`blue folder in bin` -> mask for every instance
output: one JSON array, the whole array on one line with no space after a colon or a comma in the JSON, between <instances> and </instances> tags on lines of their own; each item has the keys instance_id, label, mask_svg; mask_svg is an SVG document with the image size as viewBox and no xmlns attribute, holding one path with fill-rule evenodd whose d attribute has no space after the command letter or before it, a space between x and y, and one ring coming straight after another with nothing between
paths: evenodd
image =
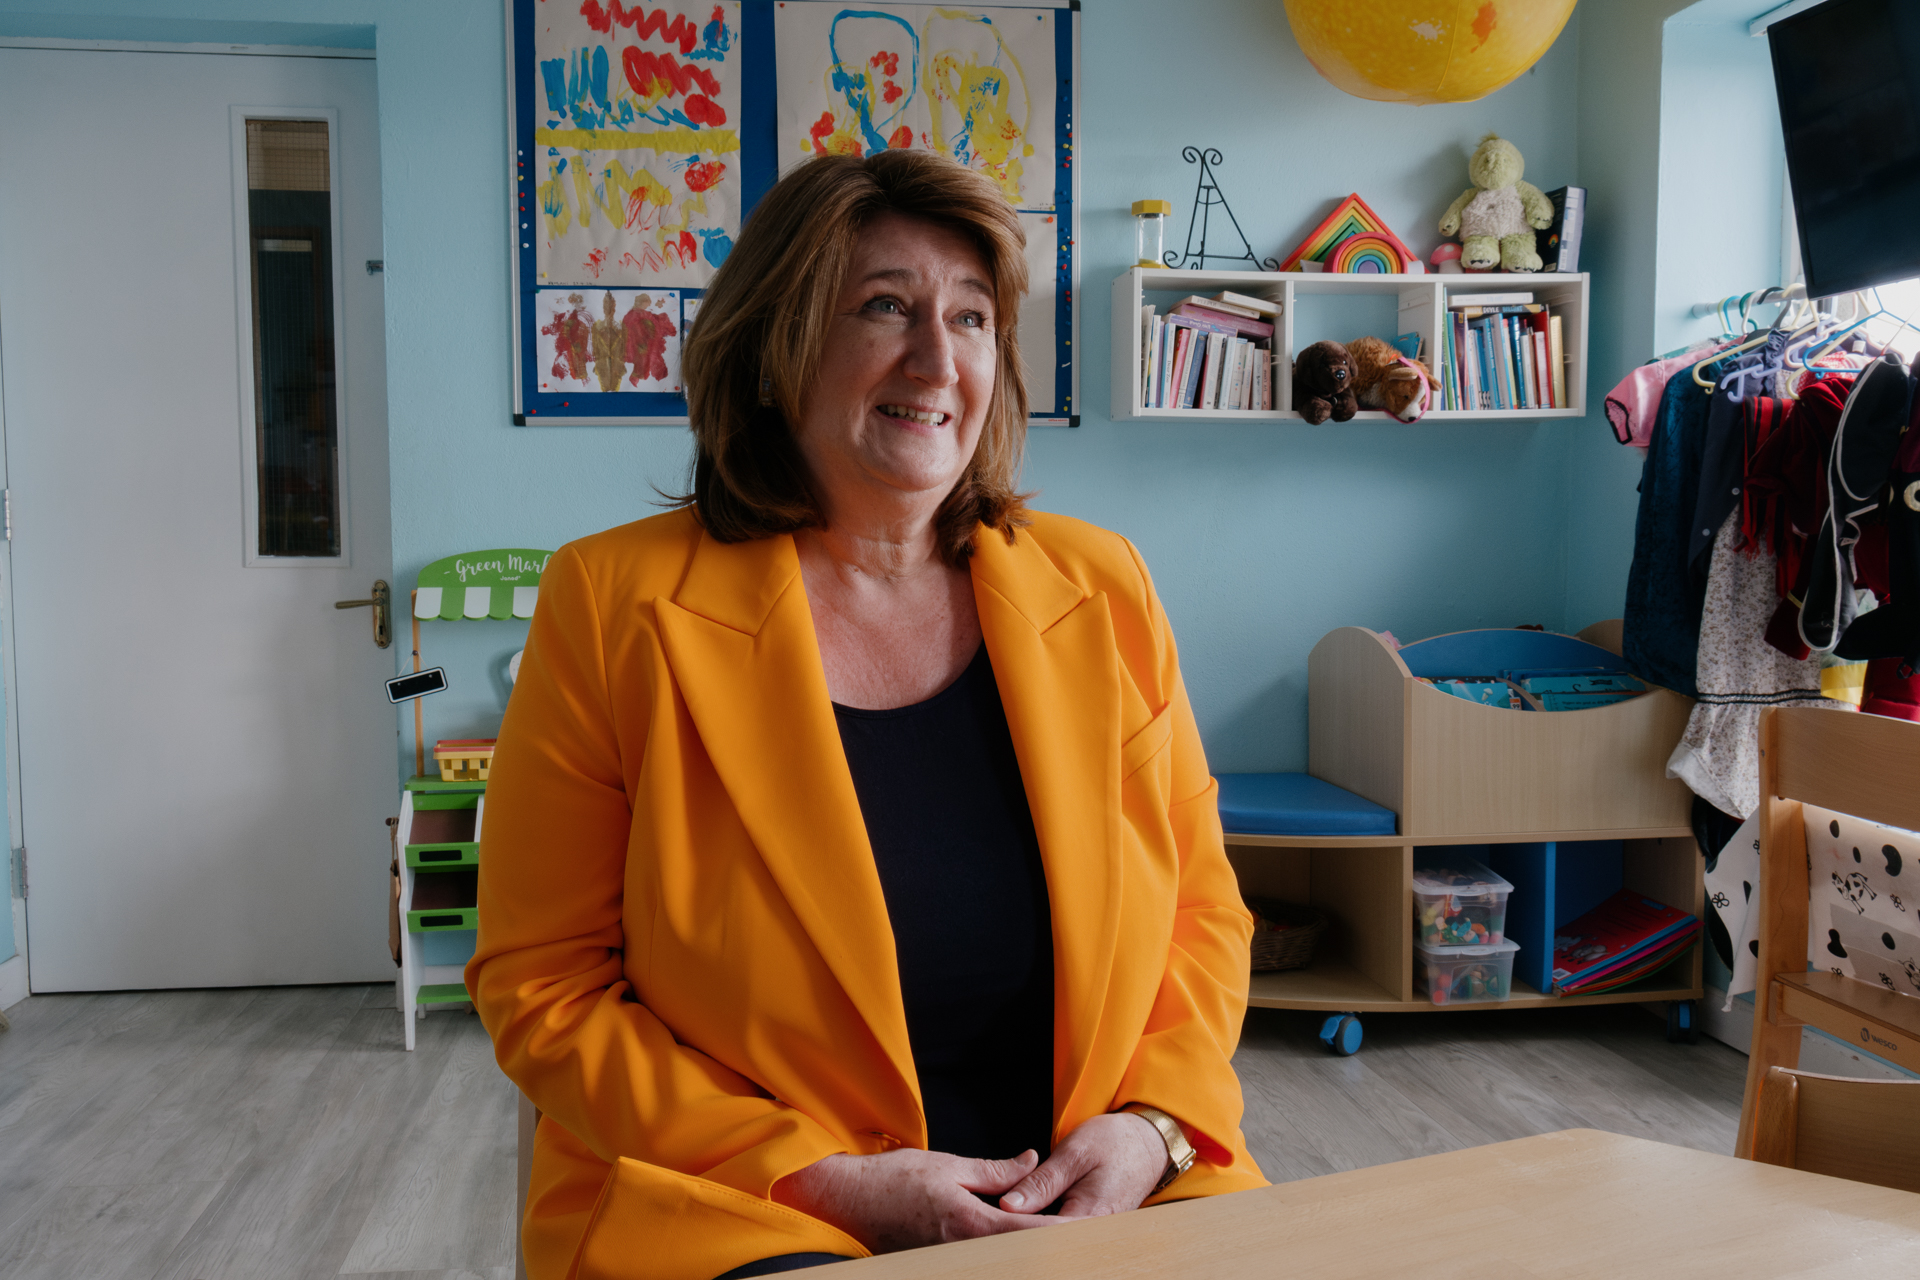
<instances>
[{"instance_id":1,"label":"blue folder in bin","mask_svg":"<svg viewBox=\"0 0 1920 1280\"><path fill-rule=\"evenodd\" d=\"M1397 834L1397 814L1345 789L1303 773L1218 774L1220 813L1224 830L1236 834L1353 836Z\"/></svg>"}]
</instances>

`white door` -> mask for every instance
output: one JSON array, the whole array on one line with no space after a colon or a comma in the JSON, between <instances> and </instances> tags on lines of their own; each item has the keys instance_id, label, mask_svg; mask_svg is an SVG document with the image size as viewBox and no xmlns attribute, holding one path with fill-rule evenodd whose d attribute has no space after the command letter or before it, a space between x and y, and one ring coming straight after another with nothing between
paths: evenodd
<instances>
[{"instance_id":1,"label":"white door","mask_svg":"<svg viewBox=\"0 0 1920 1280\"><path fill-rule=\"evenodd\" d=\"M386 940L386 815L396 811L396 719L380 685L394 670L392 651L375 648L368 609L335 610L391 576L381 281L365 264L381 258L375 64L353 59L0 48L0 390L12 521L11 592L22 836L28 853L27 951L34 992L391 980Z\"/></svg>"}]
</instances>

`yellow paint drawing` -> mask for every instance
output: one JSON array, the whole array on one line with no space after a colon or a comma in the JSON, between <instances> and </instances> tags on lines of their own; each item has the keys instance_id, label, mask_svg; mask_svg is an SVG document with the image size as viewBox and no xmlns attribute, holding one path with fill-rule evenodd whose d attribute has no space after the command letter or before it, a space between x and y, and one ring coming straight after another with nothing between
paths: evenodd
<instances>
[{"instance_id":1,"label":"yellow paint drawing","mask_svg":"<svg viewBox=\"0 0 1920 1280\"><path fill-rule=\"evenodd\" d=\"M694 153L725 154L739 151L738 132L732 129L702 129L670 128L645 132L637 131L541 128L533 130L538 145L588 151L606 151L649 149L659 152L685 154Z\"/></svg>"},{"instance_id":2,"label":"yellow paint drawing","mask_svg":"<svg viewBox=\"0 0 1920 1280\"><path fill-rule=\"evenodd\" d=\"M1026 141L1028 120L1014 121L1010 108L1011 86L1007 72L999 67L977 65L971 52L963 60L953 52L943 52L930 59L925 80L934 137L947 138L959 134L975 165L991 176L1011 200L1021 198L1024 158L1034 155L1034 148ZM950 134L945 114L950 106L957 113L959 127ZM1009 53L1008 60L1021 82L1021 98L1025 99L1024 80L1018 64Z\"/></svg>"}]
</instances>

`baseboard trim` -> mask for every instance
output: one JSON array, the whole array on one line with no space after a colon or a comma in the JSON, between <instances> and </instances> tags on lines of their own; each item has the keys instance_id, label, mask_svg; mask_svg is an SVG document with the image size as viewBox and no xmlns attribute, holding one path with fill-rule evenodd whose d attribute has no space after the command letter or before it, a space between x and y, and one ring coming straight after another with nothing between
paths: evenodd
<instances>
[{"instance_id":1,"label":"baseboard trim","mask_svg":"<svg viewBox=\"0 0 1920 1280\"><path fill-rule=\"evenodd\" d=\"M30 993L29 988L26 955L18 953L0 964L0 1012L8 1009L26 999Z\"/></svg>"}]
</instances>

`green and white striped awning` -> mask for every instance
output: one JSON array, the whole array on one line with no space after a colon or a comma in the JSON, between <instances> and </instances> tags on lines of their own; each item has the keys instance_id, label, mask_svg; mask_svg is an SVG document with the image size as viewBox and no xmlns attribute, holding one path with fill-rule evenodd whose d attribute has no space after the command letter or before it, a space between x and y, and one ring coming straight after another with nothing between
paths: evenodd
<instances>
[{"instance_id":1,"label":"green and white striped awning","mask_svg":"<svg viewBox=\"0 0 1920 1280\"><path fill-rule=\"evenodd\" d=\"M520 549L493 549L448 557L424 567L418 578L413 612L414 618L442 620L532 618L537 600L539 579L552 553L544 550Z\"/></svg>"}]
</instances>

